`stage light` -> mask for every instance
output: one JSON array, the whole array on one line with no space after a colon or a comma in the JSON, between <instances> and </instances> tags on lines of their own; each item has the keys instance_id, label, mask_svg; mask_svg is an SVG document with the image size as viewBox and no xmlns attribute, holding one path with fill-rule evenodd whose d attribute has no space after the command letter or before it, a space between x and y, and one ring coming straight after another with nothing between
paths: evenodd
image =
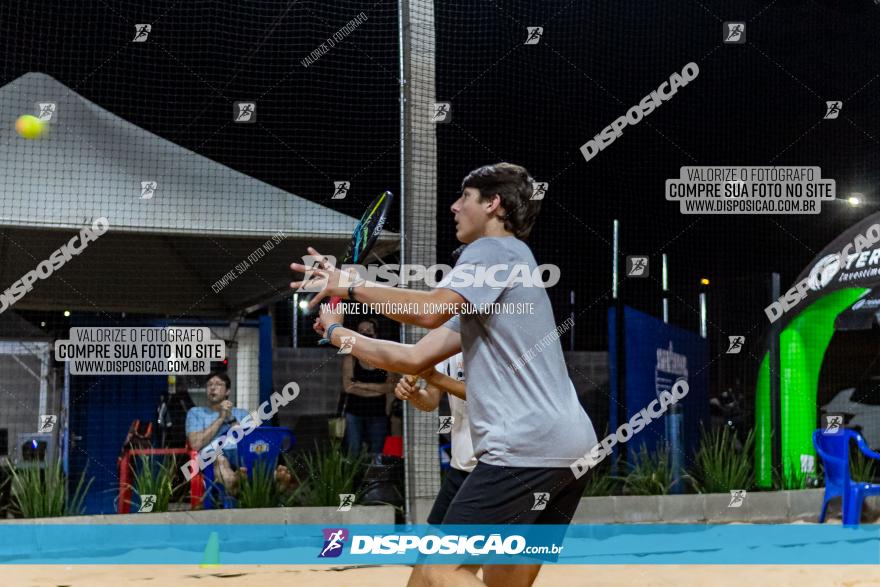
<instances>
[{"instance_id":1,"label":"stage light","mask_svg":"<svg viewBox=\"0 0 880 587\"><path fill-rule=\"evenodd\" d=\"M304 300L299 302L299 308L302 310L306 310L308 307L308 302Z\"/></svg>"},{"instance_id":2,"label":"stage light","mask_svg":"<svg viewBox=\"0 0 880 587\"><path fill-rule=\"evenodd\" d=\"M700 285L708 286L710 283L709 279L705 278L701 278L700 283L702 284Z\"/></svg>"},{"instance_id":3,"label":"stage light","mask_svg":"<svg viewBox=\"0 0 880 587\"><path fill-rule=\"evenodd\" d=\"M71 314L69 310L65 310L63 313L64 317L70 317Z\"/></svg>"},{"instance_id":4,"label":"stage light","mask_svg":"<svg viewBox=\"0 0 880 587\"><path fill-rule=\"evenodd\" d=\"M857 207L861 204L862 200L862 194L856 193L851 196L847 199L847 203L852 207Z\"/></svg>"}]
</instances>

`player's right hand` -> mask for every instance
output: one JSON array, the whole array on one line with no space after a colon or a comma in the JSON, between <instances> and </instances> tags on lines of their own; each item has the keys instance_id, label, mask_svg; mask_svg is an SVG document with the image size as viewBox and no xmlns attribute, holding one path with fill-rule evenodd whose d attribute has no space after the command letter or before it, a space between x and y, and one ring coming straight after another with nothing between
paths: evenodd
<instances>
[{"instance_id":1,"label":"player's right hand","mask_svg":"<svg viewBox=\"0 0 880 587\"><path fill-rule=\"evenodd\" d=\"M417 388L415 384L417 380L416 376L409 375L401 377L394 391L396 397L401 400L408 400L412 394L417 393Z\"/></svg>"},{"instance_id":2,"label":"player's right hand","mask_svg":"<svg viewBox=\"0 0 880 587\"><path fill-rule=\"evenodd\" d=\"M228 400L224 400L220 405L220 417L223 421L228 420L232 413L233 406L232 402Z\"/></svg>"},{"instance_id":3,"label":"player's right hand","mask_svg":"<svg viewBox=\"0 0 880 587\"><path fill-rule=\"evenodd\" d=\"M316 317L313 325L313 329L317 333L323 338L325 337L325 328L322 322L320 317Z\"/></svg>"}]
</instances>

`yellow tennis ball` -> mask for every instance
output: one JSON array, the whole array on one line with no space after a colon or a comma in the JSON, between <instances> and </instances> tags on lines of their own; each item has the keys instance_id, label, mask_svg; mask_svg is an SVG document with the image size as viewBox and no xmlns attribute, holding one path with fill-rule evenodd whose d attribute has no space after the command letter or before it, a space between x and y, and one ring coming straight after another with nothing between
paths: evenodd
<instances>
[{"instance_id":1,"label":"yellow tennis ball","mask_svg":"<svg viewBox=\"0 0 880 587\"><path fill-rule=\"evenodd\" d=\"M38 138L44 133L45 123L33 115L22 115L16 121L15 126L17 133L22 137L26 139L34 139Z\"/></svg>"}]
</instances>

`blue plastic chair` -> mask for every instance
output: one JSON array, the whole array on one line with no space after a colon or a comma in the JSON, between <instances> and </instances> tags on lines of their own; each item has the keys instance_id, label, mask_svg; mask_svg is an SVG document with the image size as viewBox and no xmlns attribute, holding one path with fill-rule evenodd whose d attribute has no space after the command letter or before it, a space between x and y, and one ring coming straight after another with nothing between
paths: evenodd
<instances>
[{"instance_id":1,"label":"blue plastic chair","mask_svg":"<svg viewBox=\"0 0 880 587\"><path fill-rule=\"evenodd\" d=\"M295 436L289 429L281 427L258 427L238 443L239 466L246 467L249 472L254 470L254 467L260 465L264 466L268 465L273 470L281 453L289 450L295 442Z\"/></svg>"},{"instance_id":2,"label":"blue plastic chair","mask_svg":"<svg viewBox=\"0 0 880 587\"><path fill-rule=\"evenodd\" d=\"M850 474L849 457L850 441L854 439L860 451L870 458L880 460L880 454L870 449L860 434L851 429L843 429L835 433L826 433L820 429L813 432L813 444L824 465L825 489L819 522L824 524L828 503L836 497L841 497L843 524L847 526L857 526L860 521L863 502L866 497L873 495L880 495L880 484L853 481Z\"/></svg>"},{"instance_id":3,"label":"blue plastic chair","mask_svg":"<svg viewBox=\"0 0 880 587\"><path fill-rule=\"evenodd\" d=\"M249 477L257 466L268 467L268 471L273 471L282 452L286 452L295 442L295 436L289 429L280 427L258 427L240 441L237 446L238 467L246 467ZM222 484L214 481L214 466L209 466L202 472L206 489L203 501L203 509L211 509L216 508L214 494L217 493L217 502L223 504L223 508L234 508L237 501L232 497L227 495Z\"/></svg>"}]
</instances>

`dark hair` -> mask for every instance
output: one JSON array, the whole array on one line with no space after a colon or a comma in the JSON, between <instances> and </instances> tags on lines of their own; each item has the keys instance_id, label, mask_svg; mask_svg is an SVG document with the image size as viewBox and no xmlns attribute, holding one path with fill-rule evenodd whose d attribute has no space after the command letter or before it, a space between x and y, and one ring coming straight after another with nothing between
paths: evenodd
<instances>
[{"instance_id":1,"label":"dark hair","mask_svg":"<svg viewBox=\"0 0 880 587\"><path fill-rule=\"evenodd\" d=\"M372 317L367 316L357 318L356 324L358 327L361 323L366 322L372 324L374 328L374 330L378 335L379 327L378 320Z\"/></svg>"},{"instance_id":2,"label":"dark hair","mask_svg":"<svg viewBox=\"0 0 880 587\"><path fill-rule=\"evenodd\" d=\"M524 167L505 162L481 167L470 172L462 181L462 191L467 187L479 189L481 201L486 201L499 194L506 216L499 216L504 222L504 228L520 239L528 238L541 207L541 201L531 199L533 194L533 179Z\"/></svg>"},{"instance_id":3,"label":"dark hair","mask_svg":"<svg viewBox=\"0 0 880 587\"><path fill-rule=\"evenodd\" d=\"M221 379L224 383L227 389L231 389L231 380L226 372L212 372L207 376L206 382L215 377Z\"/></svg>"}]
</instances>

